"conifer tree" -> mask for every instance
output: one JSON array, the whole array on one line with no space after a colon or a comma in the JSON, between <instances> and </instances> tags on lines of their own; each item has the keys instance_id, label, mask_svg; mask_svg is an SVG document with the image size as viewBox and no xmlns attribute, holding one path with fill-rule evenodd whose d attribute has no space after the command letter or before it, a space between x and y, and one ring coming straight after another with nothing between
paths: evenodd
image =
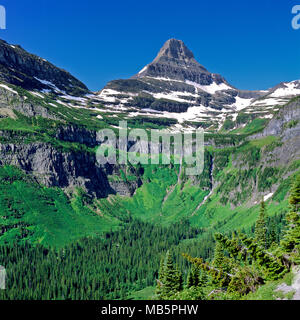
<instances>
[{"instance_id":1,"label":"conifer tree","mask_svg":"<svg viewBox=\"0 0 300 320\"><path fill-rule=\"evenodd\" d=\"M182 290L183 285L183 281L181 272L179 271L177 266L175 267L174 267L172 255L171 254L168 250L165 258L161 264L159 279L157 282L156 292L158 296L158 298L163 299L167 299L169 298L177 292Z\"/></svg>"},{"instance_id":2,"label":"conifer tree","mask_svg":"<svg viewBox=\"0 0 300 320\"><path fill-rule=\"evenodd\" d=\"M187 288L189 288L193 286L193 277L191 268L188 272L187 279L187 285L186 283Z\"/></svg>"},{"instance_id":3,"label":"conifer tree","mask_svg":"<svg viewBox=\"0 0 300 320\"><path fill-rule=\"evenodd\" d=\"M180 272L179 268L177 264L176 267L175 282L176 284L174 289L177 291L181 291L183 288L183 279L181 271Z\"/></svg>"},{"instance_id":4,"label":"conifer tree","mask_svg":"<svg viewBox=\"0 0 300 320\"><path fill-rule=\"evenodd\" d=\"M193 286L198 286L200 281L200 277L199 270L196 266L192 265L191 269L189 271L187 279L187 287L189 288Z\"/></svg>"},{"instance_id":5,"label":"conifer tree","mask_svg":"<svg viewBox=\"0 0 300 320\"><path fill-rule=\"evenodd\" d=\"M214 255L214 259L212 265L217 268L221 270L224 269L224 251L223 246L221 242L217 241L215 247Z\"/></svg>"},{"instance_id":6,"label":"conifer tree","mask_svg":"<svg viewBox=\"0 0 300 320\"><path fill-rule=\"evenodd\" d=\"M276 245L277 234L276 231L276 226L274 222L271 222L269 227L268 229L268 233L267 244L268 248L269 248Z\"/></svg>"},{"instance_id":7,"label":"conifer tree","mask_svg":"<svg viewBox=\"0 0 300 320\"><path fill-rule=\"evenodd\" d=\"M160 296L162 294L162 290L164 278L165 259L165 257L162 257L160 262L159 275L157 282L156 290L155 291L156 295Z\"/></svg>"},{"instance_id":8,"label":"conifer tree","mask_svg":"<svg viewBox=\"0 0 300 320\"><path fill-rule=\"evenodd\" d=\"M277 257L272 254L268 252L258 244L257 240L250 238L243 234L239 234L239 241L235 241L238 239L229 239L228 237L221 234L216 234L215 236L218 241L222 242L226 249L232 257L236 257L241 261L247 261L247 257L249 257L256 262L257 266L264 274L265 279L269 280L278 279L287 271L285 267Z\"/></svg>"},{"instance_id":9,"label":"conifer tree","mask_svg":"<svg viewBox=\"0 0 300 320\"><path fill-rule=\"evenodd\" d=\"M201 287L205 287L207 284L208 280L208 276L206 271L204 269L203 271L202 269L201 274L199 278L199 286Z\"/></svg>"},{"instance_id":10,"label":"conifer tree","mask_svg":"<svg viewBox=\"0 0 300 320\"><path fill-rule=\"evenodd\" d=\"M166 259L164 268L163 287L163 296L169 296L173 294L177 286L176 280L177 282L178 278L177 270L174 267L173 263L173 259L171 254L170 251L167 251Z\"/></svg>"},{"instance_id":11,"label":"conifer tree","mask_svg":"<svg viewBox=\"0 0 300 320\"><path fill-rule=\"evenodd\" d=\"M283 250L287 253L293 255L292 260L299 262L300 258L300 175L298 175L295 180L291 188L289 200L290 207L290 211L286 216L287 225L287 229L281 242L281 246Z\"/></svg>"},{"instance_id":12,"label":"conifer tree","mask_svg":"<svg viewBox=\"0 0 300 320\"><path fill-rule=\"evenodd\" d=\"M261 202L259 216L256 222L255 229L255 239L262 248L266 248L266 235L267 231L266 224L266 212L265 203L263 199Z\"/></svg>"}]
</instances>

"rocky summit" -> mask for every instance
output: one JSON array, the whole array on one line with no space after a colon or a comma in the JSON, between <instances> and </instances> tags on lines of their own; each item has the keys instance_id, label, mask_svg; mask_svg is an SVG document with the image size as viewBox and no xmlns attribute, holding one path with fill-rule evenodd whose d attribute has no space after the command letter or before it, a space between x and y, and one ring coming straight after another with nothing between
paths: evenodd
<instances>
[{"instance_id":1,"label":"rocky summit","mask_svg":"<svg viewBox=\"0 0 300 320\"><path fill-rule=\"evenodd\" d=\"M202 65L196 61L193 53L181 40L169 39L162 47L153 61L147 65L139 72L128 79L111 80L101 91L93 93L80 81L66 71L57 67L48 61L26 51L18 45L9 44L0 39L0 86L4 91L9 85L10 95L17 90L24 89L37 99L54 100L45 110L39 105L32 106L28 104L28 100L22 102L22 107L16 107L20 112L30 116L35 115L46 115L52 119L66 119L67 115L54 109L53 104L77 109L82 108L95 112L98 119L104 117L116 126L119 119L131 122L143 122L161 125L171 132L188 131L201 127L207 132L217 132L229 130L240 130L249 120L258 119L270 119L274 113L291 98L300 93L300 81L283 82L274 87L267 90L250 91L240 90L228 83L223 76L210 72ZM0 114L8 114L3 109Z\"/></svg>"},{"instance_id":2,"label":"rocky summit","mask_svg":"<svg viewBox=\"0 0 300 320\"><path fill-rule=\"evenodd\" d=\"M171 39L165 43L152 63L146 66L136 75L132 78L157 77L182 81L190 81L202 85L210 85L215 82L218 84L227 82L219 75L211 73L207 70L195 60L194 55L181 40Z\"/></svg>"},{"instance_id":3,"label":"rocky summit","mask_svg":"<svg viewBox=\"0 0 300 320\"><path fill-rule=\"evenodd\" d=\"M272 112L278 110L278 106L286 103L289 98L299 94L299 81L282 84L268 90L252 91L240 90L231 85L221 75L209 72L206 68L196 61L192 52L181 40L169 39L162 47L154 60L129 79L114 80L108 83L98 94L99 101L115 112L126 112L128 118L139 116L145 117L171 119L177 122L169 127L171 131L183 131L201 127L208 131L219 131L228 123L235 123L231 128L237 128L236 120L241 112L245 112L253 118L267 118L271 116Z\"/></svg>"},{"instance_id":4,"label":"rocky summit","mask_svg":"<svg viewBox=\"0 0 300 320\"><path fill-rule=\"evenodd\" d=\"M65 299L134 299L142 294L160 299L246 299L264 282L277 280L271 285L275 288L293 261L300 261L299 246L292 248L289 244L299 243L299 220L293 211L299 204L300 177L296 179L300 172L300 81L283 82L269 90L245 91L234 88L222 76L211 73L195 60L193 53L180 40L170 39L164 45L155 59L130 79L113 80L98 92L90 92L86 86L69 73L15 45L0 41L0 263L7 269L7 290L0 290L0 299L42 299L46 300ZM189 175L187 161L165 163L132 163L129 155L127 163L105 163L97 161L98 147L106 141L98 132L103 129L111 129L118 135L121 120L127 120L128 134L134 129L144 129L150 137L150 129L185 131L200 127L204 129L203 171L196 175ZM116 146L119 155L131 154L146 155L153 144L145 136L140 139L130 139L124 149L121 138ZM158 285L168 278L178 280L180 267L187 277L183 292L180 284L167 292L159 285L154 293L153 284ZM195 269L181 261L173 269L168 249L174 252L174 256L197 262ZM287 239L288 252L278 247L282 239ZM158 147L160 159L164 158L166 152L161 143ZM202 269L200 282L198 266ZM228 256L228 252L233 253L234 259ZM174 296L164 296L171 291ZM168 252L164 260L162 252ZM286 237L284 231L292 232ZM291 228L285 222L286 216Z\"/></svg>"},{"instance_id":5,"label":"rocky summit","mask_svg":"<svg viewBox=\"0 0 300 320\"><path fill-rule=\"evenodd\" d=\"M222 76L211 73L196 61L192 52L181 40L170 39L163 46L155 59L132 78L111 81L100 91L96 93L90 92L86 86L66 71L59 68L44 59L27 52L19 46L0 41L0 150L1 156L0 165L14 165L32 174L44 185L51 187L55 186L66 188L83 187L91 196L104 197L110 194L132 195L142 183L141 171L131 168L134 179L120 179L121 172L125 170L122 166L97 165L94 149L98 146L97 131L104 128L116 128L121 120L127 120L128 128L161 129L172 131L186 131L200 127L206 131L205 144L216 148L235 147L245 143L245 137L260 138L264 135L282 135L281 140L298 139L298 101L291 104L293 111L288 118L282 114L282 110L291 110L285 104L292 98L300 94L300 81L284 82L269 90L261 91L242 91L231 86ZM280 165L288 160L285 155L292 155L293 159L298 157L298 144L285 142L285 146L278 150ZM213 171L214 160L210 158L211 164L208 169ZM255 200L261 195L256 189ZM283 119L274 121L277 114ZM214 186L211 175L209 185ZM148 148L147 142L144 147Z\"/></svg>"}]
</instances>

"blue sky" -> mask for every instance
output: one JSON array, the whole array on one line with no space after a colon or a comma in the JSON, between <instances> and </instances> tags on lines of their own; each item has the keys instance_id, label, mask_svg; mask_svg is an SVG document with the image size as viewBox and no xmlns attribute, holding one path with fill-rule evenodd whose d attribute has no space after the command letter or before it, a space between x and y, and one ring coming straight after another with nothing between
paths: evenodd
<instances>
[{"instance_id":1,"label":"blue sky","mask_svg":"<svg viewBox=\"0 0 300 320\"><path fill-rule=\"evenodd\" d=\"M295 4L300 4L300 0L296 1L284 0L241 0L237 1L211 0L207 1L197 0L174 1L168 0L153 0L149 1L125 0L104 1L100 0L73 1L69 0L56 1L36 0L0 0L0 4L5 6L7 13L7 30L0 30L0 38L14 44L19 44L25 49L47 59L54 64L67 70L82 81L92 90L100 90L109 80L127 78L136 73L146 64L152 61L160 48L168 38L182 39L192 51L199 62L212 72L221 74L233 85L241 89L265 89L284 81L300 79L300 30L294 30L291 26L292 15L291 10Z\"/></svg>"}]
</instances>

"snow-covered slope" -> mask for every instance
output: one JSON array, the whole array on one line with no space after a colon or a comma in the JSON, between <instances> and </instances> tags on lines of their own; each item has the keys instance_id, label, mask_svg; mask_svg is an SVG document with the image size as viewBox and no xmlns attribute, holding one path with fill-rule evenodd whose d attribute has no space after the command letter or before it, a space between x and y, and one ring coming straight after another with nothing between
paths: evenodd
<instances>
[{"instance_id":1,"label":"snow-covered slope","mask_svg":"<svg viewBox=\"0 0 300 320\"><path fill-rule=\"evenodd\" d=\"M162 47L154 60L129 79L115 80L109 82L101 91L94 93L89 91L86 86L67 72L58 68L41 58L28 53L19 46L13 46L0 39L0 50L3 54L0 63L4 69L0 73L0 87L13 93L15 86L24 88L33 96L45 101L52 100L48 104L54 108L57 104L69 108L83 108L97 112L98 119L102 119L104 113L106 119L112 118L115 125L117 118L124 120L145 119L146 123L150 119L163 123L167 123L171 131L186 130L201 127L208 131L217 131L222 129L225 121L238 122L238 115L243 114L250 115L252 120L257 117L268 118L291 98L300 94L300 80L284 82L269 90L251 91L240 90L229 84L221 75L210 72L195 60L193 53L180 40L170 39Z\"/></svg>"},{"instance_id":2,"label":"snow-covered slope","mask_svg":"<svg viewBox=\"0 0 300 320\"><path fill-rule=\"evenodd\" d=\"M250 91L238 90L231 85L220 75L211 73L196 61L192 52L180 40L170 39L163 46L154 60L143 68L130 79L110 81L98 94L99 101L112 110L126 112L128 118L139 116L177 119L178 124L173 126L172 130L187 130L193 127L201 126L208 130L219 130L226 119L235 120L240 112L263 118L269 117L292 97L300 94L300 81L286 82L268 90Z\"/></svg>"}]
</instances>

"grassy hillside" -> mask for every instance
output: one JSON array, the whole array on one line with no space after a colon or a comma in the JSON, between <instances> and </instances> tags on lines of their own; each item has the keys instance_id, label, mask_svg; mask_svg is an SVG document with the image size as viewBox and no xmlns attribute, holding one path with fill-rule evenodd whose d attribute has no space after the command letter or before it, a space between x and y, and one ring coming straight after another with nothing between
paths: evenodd
<instances>
[{"instance_id":1,"label":"grassy hillside","mask_svg":"<svg viewBox=\"0 0 300 320\"><path fill-rule=\"evenodd\" d=\"M267 137L262 139L251 141L238 148L216 149L209 148L213 164L212 173L209 169L212 163L206 162L203 174L197 179L192 179L184 175L184 170L179 178L179 167L145 166L142 178L143 184L132 197L128 198L117 196L111 196L109 201L105 199L99 199L99 205L103 207L104 212L114 211L113 207L118 208L119 212L128 213L136 218L146 221L166 225L186 217L195 226L225 232L241 229L249 230L254 224L258 215L260 199L264 196L269 195L267 202L269 216L282 215L287 212L287 196L291 182L299 170L300 161L292 161L288 166L270 166L265 160L265 153L269 153L278 143L276 137ZM233 159L242 163L241 168L233 164ZM211 178L215 186L210 190Z\"/></svg>"},{"instance_id":2,"label":"grassy hillside","mask_svg":"<svg viewBox=\"0 0 300 320\"><path fill-rule=\"evenodd\" d=\"M132 197L111 194L104 198L96 198L82 189L71 186L67 189L46 187L40 183L34 173L22 171L12 165L0 167L0 248L3 254L1 259L12 266L14 261L5 259L5 251L17 241L15 255L24 254L22 245L29 249L26 258L29 266L32 257L36 258L38 264L45 260L49 271L54 263L57 270L63 271L65 279L71 274L74 279L84 263L83 272L90 272L85 292L79 290L75 280L71 280L74 291L68 291L65 280L57 286L54 280L56 275L51 273L51 290L42 298L115 298L144 299L152 295L162 253L171 247L179 267L187 273L187 264L181 256L182 251L211 261L215 242L213 235L217 231L228 235L241 229L247 234L251 234L258 216L260 200L266 196L267 214L273 225L279 221L277 235L283 226L282 220L288 209L287 197L291 182L300 170L300 160L292 155L290 159L280 154L284 144L282 137L269 135L251 138L250 134L262 132L269 120L260 118L251 119L245 114L237 118L238 128L228 121L219 133L207 134L205 138L204 169L201 175L194 177L186 175L186 165L129 165L105 171L107 182L125 185L136 183ZM124 120L127 115L119 113L116 119L113 113L101 113L90 108L77 109L60 104L47 97L40 99L21 89L14 88L31 103L40 104L59 120L25 115L17 111L13 112L14 116L0 118L0 144L28 144L34 142L42 142L51 146L60 153L74 151L78 154L95 154L95 142L91 143L92 147L73 137L57 138L57 131L63 126L72 125L94 131L111 125L116 126L119 120ZM175 123L167 120L138 117L130 120L129 126L143 128L162 128ZM266 291L250 297L265 297L274 286L271 282L261 289ZM23 296L37 297L26 281L20 284L28 289ZM17 265L15 270L19 277L26 274L27 266ZM294 128L298 122L290 121L282 125L285 130ZM14 290L4 298L15 297L18 293L18 283L14 283ZM41 279L45 280L43 270L39 270ZM49 248L49 253L40 248ZM100 284L95 280L101 278Z\"/></svg>"},{"instance_id":3,"label":"grassy hillside","mask_svg":"<svg viewBox=\"0 0 300 320\"><path fill-rule=\"evenodd\" d=\"M273 216L286 213L287 207L287 194L292 180L299 168L300 162L296 161L284 168L268 167L262 169L260 162L260 156L255 156L255 150L260 154L262 148L273 143L274 139L268 139L268 145L265 141L252 141L249 146L242 146L234 151L224 149L212 151L214 166L212 173L208 169L210 163L206 164L203 174L199 179L192 179L184 175L184 169L179 177L180 170L179 165L171 166L163 166L147 165L143 166L142 185L132 197L122 197L118 195L111 195L107 198L101 199L90 199L80 190L75 191L68 197L60 188L47 188L40 185L30 176L13 167L0 167L0 196L2 232L0 238L0 243L7 243L17 239L21 241L29 240L34 243L40 243L59 247L76 239L86 236L96 236L115 228L130 217L161 225L168 225L186 218L196 227L227 232L239 229L249 230L255 222L259 209L259 200L255 204L251 199L254 184L263 194L267 194L270 186L277 184L276 190L267 201L268 207L268 215ZM246 158L249 166L245 170L238 169L232 164L232 159L239 154ZM209 190L210 179L214 179L214 188ZM123 172L123 180L132 179ZM251 157L247 159L247 149L250 150Z\"/></svg>"},{"instance_id":4,"label":"grassy hillside","mask_svg":"<svg viewBox=\"0 0 300 320\"><path fill-rule=\"evenodd\" d=\"M32 178L14 167L5 166L0 168L0 244L11 243L17 241L22 242L29 241L33 243L38 243L48 246L60 247L77 239L87 236L100 236L103 232L107 232L117 227L120 223L118 219L108 214L100 216L90 207L84 204L84 200L80 192L74 194L70 200L60 188L47 188L40 185Z\"/></svg>"}]
</instances>

